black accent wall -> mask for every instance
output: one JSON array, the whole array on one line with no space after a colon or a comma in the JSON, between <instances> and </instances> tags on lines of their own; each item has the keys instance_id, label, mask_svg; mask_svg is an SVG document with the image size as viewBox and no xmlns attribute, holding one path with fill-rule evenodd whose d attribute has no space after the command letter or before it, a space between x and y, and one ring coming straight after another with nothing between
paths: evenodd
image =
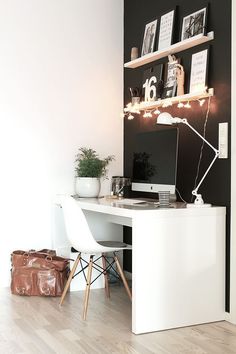
<instances>
[{"instance_id":1,"label":"black accent wall","mask_svg":"<svg viewBox=\"0 0 236 354\"><path fill-rule=\"evenodd\" d=\"M200 188L199 192L203 194L204 200L213 204L227 207L226 250L226 310L229 311L229 294L230 234L230 134L231 108L231 0L219 1L213 0L208 2L200 0L192 2L185 0L158 0L124 0L124 62L130 61L131 47L139 47L139 54L141 49L145 24L157 18L159 21L161 16L177 6L177 13L174 36L176 42L180 40L180 33L182 25L182 18L187 15L209 5L207 24L207 32L214 31L215 39L207 44L200 45L175 55L181 59L181 64L185 67L186 79L185 92L188 92L192 54L209 47L208 87L214 87L215 95L211 100L210 114L208 120L206 137L214 146L218 147L218 122L229 122L229 159L217 159L212 169ZM177 181L177 187L184 199L190 202L192 189L193 189L202 141L187 127L187 126L181 125L179 129L179 147ZM136 115L134 120L125 119L124 128L124 176L130 176L132 169L132 143L134 135L140 132L158 129L155 118L144 118L140 115ZM173 116L185 117L198 131L202 133L206 114L207 103L200 107L198 102L192 104L191 109L173 107L160 110L170 112ZM168 62L166 58L137 69L124 69L124 104L130 102L128 87L141 87L142 79L144 70L158 63ZM203 157L200 170L199 177L203 175L213 156L212 151L205 145L203 152ZM130 256L124 255L124 265L127 270L131 270L131 261ZM131 238L131 229L124 228L124 237L127 242ZM151 194L137 193L133 196L150 197ZM153 193L151 197L158 198Z\"/></svg>"}]
</instances>

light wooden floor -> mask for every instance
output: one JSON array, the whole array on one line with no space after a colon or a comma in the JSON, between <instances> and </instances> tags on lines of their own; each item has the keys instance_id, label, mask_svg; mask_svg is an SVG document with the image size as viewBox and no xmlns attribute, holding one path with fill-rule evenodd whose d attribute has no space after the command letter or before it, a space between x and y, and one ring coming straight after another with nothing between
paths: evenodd
<instances>
[{"instance_id":1,"label":"light wooden floor","mask_svg":"<svg viewBox=\"0 0 236 354\"><path fill-rule=\"evenodd\" d=\"M221 322L160 332L134 336L131 332L131 306L123 287L115 286L111 288L111 301L105 298L103 290L93 290L91 294L87 320L85 323L81 318L82 310L82 292L73 292L67 297L62 308L58 306L59 298L23 297L11 295L8 289L0 289L0 354L17 353L41 353L45 354L56 353L67 354L71 353L88 354L124 353L139 354L232 354L236 354L236 327L226 322Z\"/></svg>"}]
</instances>

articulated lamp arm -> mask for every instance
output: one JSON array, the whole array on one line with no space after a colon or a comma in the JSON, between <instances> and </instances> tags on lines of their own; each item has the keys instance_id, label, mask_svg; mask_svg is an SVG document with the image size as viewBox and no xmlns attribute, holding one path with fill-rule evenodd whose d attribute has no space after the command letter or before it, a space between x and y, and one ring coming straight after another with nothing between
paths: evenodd
<instances>
[{"instance_id":1,"label":"articulated lamp arm","mask_svg":"<svg viewBox=\"0 0 236 354\"><path fill-rule=\"evenodd\" d=\"M211 144L195 129L189 124L186 118L182 119L178 117L174 117L174 119L170 114L166 112L162 112L157 118L157 124L163 124L168 125L177 124L181 123L186 125L197 135L213 150L215 154L214 157L209 166L206 170L203 176L198 184L192 192L192 193L196 198L194 202L194 204L187 204L187 207L197 206L201 206L204 207L211 206L208 204L204 204L201 194L198 194L198 190L214 163L217 158L218 158L219 154L219 150L217 149Z\"/></svg>"},{"instance_id":2,"label":"articulated lamp arm","mask_svg":"<svg viewBox=\"0 0 236 354\"><path fill-rule=\"evenodd\" d=\"M179 121L175 123L180 123L180 122L186 125L196 134L212 149L215 153L214 157L209 166L206 170L203 176L200 181L196 187L192 192L192 196L193 194L196 198L194 202L194 204L200 205L204 204L201 194L198 194L198 190L208 173L219 155L219 150L217 149L211 144L188 123L187 119L173 118Z\"/></svg>"}]
</instances>

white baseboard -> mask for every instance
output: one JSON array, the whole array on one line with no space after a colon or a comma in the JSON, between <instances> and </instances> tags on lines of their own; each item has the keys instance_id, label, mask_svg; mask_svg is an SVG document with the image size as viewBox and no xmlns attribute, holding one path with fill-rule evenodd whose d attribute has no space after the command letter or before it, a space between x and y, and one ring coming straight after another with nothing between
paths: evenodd
<instances>
[{"instance_id":1,"label":"white baseboard","mask_svg":"<svg viewBox=\"0 0 236 354\"><path fill-rule=\"evenodd\" d=\"M231 313L225 312L225 321L226 321L232 324L236 325L236 322Z\"/></svg>"}]
</instances>

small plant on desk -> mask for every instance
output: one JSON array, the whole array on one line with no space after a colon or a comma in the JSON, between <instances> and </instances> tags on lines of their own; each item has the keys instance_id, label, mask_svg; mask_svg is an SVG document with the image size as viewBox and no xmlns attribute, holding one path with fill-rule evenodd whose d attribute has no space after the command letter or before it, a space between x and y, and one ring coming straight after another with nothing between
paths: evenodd
<instances>
[{"instance_id":1,"label":"small plant on desk","mask_svg":"<svg viewBox=\"0 0 236 354\"><path fill-rule=\"evenodd\" d=\"M95 178L107 177L107 169L106 169L109 163L113 160L114 160L114 156L110 155L104 159L100 159L98 155L94 149L88 148L83 147L79 149L79 153L76 156L76 176L79 177L97 177Z\"/></svg>"},{"instance_id":2,"label":"small plant on desk","mask_svg":"<svg viewBox=\"0 0 236 354\"><path fill-rule=\"evenodd\" d=\"M95 150L91 149L92 148L81 147L78 154L76 155L76 159L75 161L76 165L75 169L76 173L76 193L81 197L97 197L99 193L100 189L100 177L107 178L107 167L110 162L114 160L114 156L110 155L103 159L100 158Z\"/></svg>"}]
</instances>

